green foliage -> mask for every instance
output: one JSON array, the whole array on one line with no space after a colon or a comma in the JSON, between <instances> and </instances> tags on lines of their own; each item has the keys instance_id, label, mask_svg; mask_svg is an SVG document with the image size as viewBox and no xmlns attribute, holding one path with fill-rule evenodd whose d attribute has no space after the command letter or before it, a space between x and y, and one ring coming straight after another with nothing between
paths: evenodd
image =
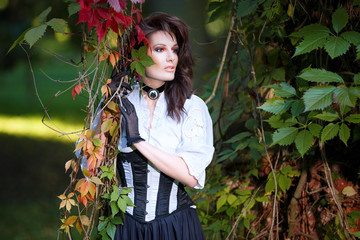
<instances>
[{"instance_id":1,"label":"green foliage","mask_svg":"<svg viewBox=\"0 0 360 240\"><path fill-rule=\"evenodd\" d=\"M137 73L142 76L145 76L145 67L148 67L154 64L156 64L155 63L149 55L146 55L148 47L146 46L142 46L137 50L133 48L131 51L131 55L134 60L130 65L131 67L131 71L137 70L136 71Z\"/></svg>"},{"instance_id":2,"label":"green foliage","mask_svg":"<svg viewBox=\"0 0 360 240\"><path fill-rule=\"evenodd\" d=\"M12 45L9 49L8 54L13 48L19 44L21 44L24 40L29 44L30 48L40 39L41 39L46 31L47 27L48 26L49 26L55 31L61 33L65 33L65 30L67 26L67 22L63 19L55 18L50 19L52 20L46 21L47 17L53 8L49 7L45 10L42 13L36 17L36 19L39 24L40 25L34 26L24 31Z\"/></svg>"}]
</instances>

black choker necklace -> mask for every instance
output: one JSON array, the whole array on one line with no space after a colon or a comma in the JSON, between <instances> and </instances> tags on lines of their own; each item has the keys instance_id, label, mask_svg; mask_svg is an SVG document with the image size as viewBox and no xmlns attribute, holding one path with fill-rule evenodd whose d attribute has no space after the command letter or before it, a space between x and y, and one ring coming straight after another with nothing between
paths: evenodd
<instances>
[{"instance_id":1,"label":"black choker necklace","mask_svg":"<svg viewBox=\"0 0 360 240\"><path fill-rule=\"evenodd\" d=\"M148 97L153 100L155 100L159 97L161 92L163 92L165 88L165 84L164 83L161 87L154 89L144 84L142 89L146 92L147 92Z\"/></svg>"}]
</instances>

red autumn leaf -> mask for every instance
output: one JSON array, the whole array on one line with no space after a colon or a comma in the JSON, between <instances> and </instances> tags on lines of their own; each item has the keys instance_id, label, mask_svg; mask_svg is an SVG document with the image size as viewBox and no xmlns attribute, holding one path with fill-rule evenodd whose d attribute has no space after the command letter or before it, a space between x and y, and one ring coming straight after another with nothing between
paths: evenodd
<instances>
[{"instance_id":1,"label":"red autumn leaf","mask_svg":"<svg viewBox=\"0 0 360 240\"><path fill-rule=\"evenodd\" d=\"M111 18L111 13L109 9L107 8L97 7L96 12L97 10L97 12L101 18L107 20Z\"/></svg>"},{"instance_id":2,"label":"red autumn leaf","mask_svg":"<svg viewBox=\"0 0 360 240\"><path fill-rule=\"evenodd\" d=\"M72 226L72 224L76 221L78 217L76 216L71 216L67 218L65 222L65 225Z\"/></svg>"},{"instance_id":3,"label":"red autumn leaf","mask_svg":"<svg viewBox=\"0 0 360 240\"><path fill-rule=\"evenodd\" d=\"M105 35L107 31L107 29L106 22L102 22L104 23L99 23L97 27L96 32L98 36L98 41L100 42Z\"/></svg>"},{"instance_id":4,"label":"red autumn leaf","mask_svg":"<svg viewBox=\"0 0 360 240\"><path fill-rule=\"evenodd\" d=\"M96 165L96 161L97 161L96 157L93 153L88 159L87 164L90 171L93 171L91 170L95 169Z\"/></svg>"},{"instance_id":5,"label":"red autumn leaf","mask_svg":"<svg viewBox=\"0 0 360 240\"><path fill-rule=\"evenodd\" d=\"M83 230L81 224L80 220L79 218L76 222L75 227L78 231L80 234L81 234Z\"/></svg>"},{"instance_id":6,"label":"red autumn leaf","mask_svg":"<svg viewBox=\"0 0 360 240\"><path fill-rule=\"evenodd\" d=\"M79 203L82 203L86 208L87 206L87 204L88 200L86 196L84 196L78 195L77 198Z\"/></svg>"},{"instance_id":7,"label":"red autumn leaf","mask_svg":"<svg viewBox=\"0 0 360 240\"><path fill-rule=\"evenodd\" d=\"M119 12L123 11L126 7L126 0L108 0L108 2L113 9L117 12Z\"/></svg>"},{"instance_id":8,"label":"red autumn leaf","mask_svg":"<svg viewBox=\"0 0 360 240\"><path fill-rule=\"evenodd\" d=\"M144 32L142 30L139 25L137 25L135 26L137 33L137 38L139 43L144 42L145 46L147 43Z\"/></svg>"},{"instance_id":9,"label":"red autumn leaf","mask_svg":"<svg viewBox=\"0 0 360 240\"><path fill-rule=\"evenodd\" d=\"M142 11L139 9L135 7L135 5L132 6L131 15L137 14L136 15L138 24L139 22L140 24L140 22L142 18L142 14L141 16Z\"/></svg>"},{"instance_id":10,"label":"red autumn leaf","mask_svg":"<svg viewBox=\"0 0 360 240\"><path fill-rule=\"evenodd\" d=\"M82 22L84 22L88 23L88 30L90 31L91 28L100 24L100 17L97 11L91 7L90 6L88 7L82 8L79 12L79 19L77 23L78 24Z\"/></svg>"},{"instance_id":11,"label":"red autumn leaf","mask_svg":"<svg viewBox=\"0 0 360 240\"><path fill-rule=\"evenodd\" d=\"M77 93L79 95L81 91L82 87L83 89L84 83L80 83L74 87L72 91L72 96L74 100L75 97Z\"/></svg>"},{"instance_id":12,"label":"red autumn leaf","mask_svg":"<svg viewBox=\"0 0 360 240\"><path fill-rule=\"evenodd\" d=\"M119 30L118 23L114 20L116 19L112 18L106 21L106 28L110 28L109 27L117 34L119 34Z\"/></svg>"},{"instance_id":13,"label":"red autumn leaf","mask_svg":"<svg viewBox=\"0 0 360 240\"><path fill-rule=\"evenodd\" d=\"M126 28L130 26L132 22L132 17L130 16L124 16L124 14L122 13L120 13L113 11L112 10L113 18L117 23L119 23L123 25L123 28Z\"/></svg>"},{"instance_id":14,"label":"red autumn leaf","mask_svg":"<svg viewBox=\"0 0 360 240\"><path fill-rule=\"evenodd\" d=\"M96 185L94 183L90 182L88 182L88 188L89 186L88 191L89 192L92 198L94 198L96 190Z\"/></svg>"},{"instance_id":15,"label":"red autumn leaf","mask_svg":"<svg viewBox=\"0 0 360 240\"><path fill-rule=\"evenodd\" d=\"M90 226L90 221L88 217L89 216L83 215L80 216L81 223L85 226Z\"/></svg>"}]
</instances>

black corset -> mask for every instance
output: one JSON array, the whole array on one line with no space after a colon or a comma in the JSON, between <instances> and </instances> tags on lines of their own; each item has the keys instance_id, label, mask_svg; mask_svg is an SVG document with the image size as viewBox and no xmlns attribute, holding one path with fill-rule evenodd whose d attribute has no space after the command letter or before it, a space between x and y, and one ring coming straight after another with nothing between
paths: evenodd
<instances>
[{"instance_id":1,"label":"black corset","mask_svg":"<svg viewBox=\"0 0 360 240\"><path fill-rule=\"evenodd\" d=\"M148 160L138 151L136 150L129 153L119 153L118 155L117 166L122 186L131 187L127 185L123 164L126 161L130 163L133 176L134 205L137 207L134 207L133 215L138 221L143 222L145 221L146 211L146 204L148 204L147 197L147 190L149 186L147 182L148 177L147 174L151 174L148 170ZM169 203L171 190L174 183L174 179L161 172L160 171L160 176L156 202L155 219L161 216L169 215ZM178 183L177 200L177 206L176 210L188 207L194 205L184 188L183 183Z\"/></svg>"}]
</instances>

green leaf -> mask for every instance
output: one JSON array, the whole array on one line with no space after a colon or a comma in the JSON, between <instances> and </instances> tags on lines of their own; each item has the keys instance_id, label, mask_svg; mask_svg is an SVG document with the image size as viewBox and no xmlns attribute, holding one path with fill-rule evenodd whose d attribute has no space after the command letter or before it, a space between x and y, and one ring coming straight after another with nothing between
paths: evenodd
<instances>
[{"instance_id":1,"label":"green leaf","mask_svg":"<svg viewBox=\"0 0 360 240\"><path fill-rule=\"evenodd\" d=\"M289 84L285 82L283 82L276 88L274 88L274 94L279 96L282 97L291 97L296 96L296 92L295 88L294 88Z\"/></svg>"},{"instance_id":2,"label":"green leaf","mask_svg":"<svg viewBox=\"0 0 360 240\"><path fill-rule=\"evenodd\" d=\"M280 188L283 192L285 192L290 188L291 184L291 179L284 175L283 174L279 174L277 180L277 182Z\"/></svg>"},{"instance_id":3,"label":"green leaf","mask_svg":"<svg viewBox=\"0 0 360 240\"><path fill-rule=\"evenodd\" d=\"M281 119L281 115L272 115L268 120L264 120L269 123L272 128L283 128L292 126L296 124L297 124L297 120L295 118L291 118L285 119L286 120Z\"/></svg>"},{"instance_id":4,"label":"green leaf","mask_svg":"<svg viewBox=\"0 0 360 240\"><path fill-rule=\"evenodd\" d=\"M245 1L240 1L237 6L237 18L239 18L247 16L255 12L259 3L258 2L260 1L248 0L243 0Z\"/></svg>"},{"instance_id":5,"label":"green leaf","mask_svg":"<svg viewBox=\"0 0 360 240\"><path fill-rule=\"evenodd\" d=\"M354 0L352 6L359 6L360 4L360 0Z\"/></svg>"},{"instance_id":6,"label":"green leaf","mask_svg":"<svg viewBox=\"0 0 360 240\"><path fill-rule=\"evenodd\" d=\"M295 145L297 149L301 155L302 157L307 152L312 145L313 143L313 137L311 133L307 130L303 130L299 132L295 139Z\"/></svg>"},{"instance_id":7,"label":"green leaf","mask_svg":"<svg viewBox=\"0 0 360 240\"><path fill-rule=\"evenodd\" d=\"M274 175L270 173L269 175L270 177L267 182L265 186L265 193L269 194L270 193L273 191L274 191L275 187L275 182L273 176Z\"/></svg>"},{"instance_id":8,"label":"green leaf","mask_svg":"<svg viewBox=\"0 0 360 240\"><path fill-rule=\"evenodd\" d=\"M272 145L278 144L281 145L289 145L294 142L295 139L298 132L298 129L294 127L289 127L285 128L281 128L274 132L273 135L273 141Z\"/></svg>"},{"instance_id":9,"label":"green leaf","mask_svg":"<svg viewBox=\"0 0 360 240\"><path fill-rule=\"evenodd\" d=\"M65 33L66 27L67 27L67 23L64 19L56 18L52 18L51 20L46 23L48 25L53 28L54 31L57 32L61 33Z\"/></svg>"},{"instance_id":10,"label":"green leaf","mask_svg":"<svg viewBox=\"0 0 360 240\"><path fill-rule=\"evenodd\" d=\"M348 126L344 123L342 123L340 127L339 134L339 138L342 140L347 147L347 142L350 137L350 130Z\"/></svg>"},{"instance_id":11,"label":"green leaf","mask_svg":"<svg viewBox=\"0 0 360 240\"><path fill-rule=\"evenodd\" d=\"M356 59L354 60L359 60L360 58L360 46L359 44L356 48Z\"/></svg>"},{"instance_id":12,"label":"green leaf","mask_svg":"<svg viewBox=\"0 0 360 240\"><path fill-rule=\"evenodd\" d=\"M339 129L339 125L337 124L329 123L328 125L323 128L321 135L321 141L324 142L333 139L338 133Z\"/></svg>"},{"instance_id":13,"label":"green leaf","mask_svg":"<svg viewBox=\"0 0 360 240\"><path fill-rule=\"evenodd\" d=\"M288 175L292 173L293 171L291 166L286 166L279 171L284 175Z\"/></svg>"},{"instance_id":14,"label":"green leaf","mask_svg":"<svg viewBox=\"0 0 360 240\"><path fill-rule=\"evenodd\" d=\"M134 58L134 60L139 58L137 50L134 49L136 48L132 48L131 51L131 56L133 60Z\"/></svg>"},{"instance_id":15,"label":"green leaf","mask_svg":"<svg viewBox=\"0 0 360 240\"><path fill-rule=\"evenodd\" d=\"M225 195L221 195L219 199L218 199L216 204L217 208L217 211L226 203L227 199L227 195L223 194Z\"/></svg>"},{"instance_id":16,"label":"green leaf","mask_svg":"<svg viewBox=\"0 0 360 240\"><path fill-rule=\"evenodd\" d=\"M270 112L274 114L281 114L287 111L289 108L292 102L293 101L289 101L285 102L284 99L278 98L273 98L268 100L261 106L257 108L259 108L264 110L265 111Z\"/></svg>"},{"instance_id":17,"label":"green leaf","mask_svg":"<svg viewBox=\"0 0 360 240\"><path fill-rule=\"evenodd\" d=\"M210 12L221 6L223 3L224 2L217 1L215 2L210 2L209 4L208 11Z\"/></svg>"},{"instance_id":18,"label":"green leaf","mask_svg":"<svg viewBox=\"0 0 360 240\"><path fill-rule=\"evenodd\" d=\"M326 121L331 122L336 120L340 118L339 117L337 113L327 112L323 112L321 113L316 115L313 117Z\"/></svg>"},{"instance_id":19,"label":"green leaf","mask_svg":"<svg viewBox=\"0 0 360 240\"><path fill-rule=\"evenodd\" d=\"M340 36L350 43L351 44L355 45L356 46L360 44L360 33L355 31L345 31L347 32L343 32Z\"/></svg>"},{"instance_id":20,"label":"green leaf","mask_svg":"<svg viewBox=\"0 0 360 240\"><path fill-rule=\"evenodd\" d=\"M117 186L115 185L113 185L113 192L111 194L111 201L117 201L117 200L119 197L119 190Z\"/></svg>"},{"instance_id":21,"label":"green leaf","mask_svg":"<svg viewBox=\"0 0 360 240\"><path fill-rule=\"evenodd\" d=\"M332 32L325 26L320 24L310 24L312 25L308 25L302 28L297 32L295 32L290 35L291 37L295 37L302 38L312 36L326 37L330 35L329 34Z\"/></svg>"},{"instance_id":22,"label":"green leaf","mask_svg":"<svg viewBox=\"0 0 360 240\"><path fill-rule=\"evenodd\" d=\"M358 73L354 75L354 84L359 85L360 85L360 73Z\"/></svg>"},{"instance_id":23,"label":"green leaf","mask_svg":"<svg viewBox=\"0 0 360 240\"><path fill-rule=\"evenodd\" d=\"M143 56L140 60L140 63L145 67L150 67L150 66L155 64L155 63L151 57L147 55Z\"/></svg>"},{"instance_id":24,"label":"green leaf","mask_svg":"<svg viewBox=\"0 0 360 240\"><path fill-rule=\"evenodd\" d=\"M93 144L98 147L101 147L102 145L102 143L100 139L96 138L94 139L93 140Z\"/></svg>"},{"instance_id":25,"label":"green leaf","mask_svg":"<svg viewBox=\"0 0 360 240\"><path fill-rule=\"evenodd\" d=\"M119 208L116 203L116 202L111 201L110 204L112 214L113 218L119 211Z\"/></svg>"},{"instance_id":26,"label":"green leaf","mask_svg":"<svg viewBox=\"0 0 360 240\"><path fill-rule=\"evenodd\" d=\"M291 108L291 113L293 117L295 117L299 115L304 112L305 108L305 106L302 100L296 100L296 101L292 103Z\"/></svg>"},{"instance_id":27,"label":"green leaf","mask_svg":"<svg viewBox=\"0 0 360 240\"><path fill-rule=\"evenodd\" d=\"M355 94L354 96L354 92L348 90L350 89L345 86L340 86L342 87L339 87L334 91L335 95L335 100L341 105L343 105L353 107L355 106L357 98Z\"/></svg>"},{"instance_id":28,"label":"green leaf","mask_svg":"<svg viewBox=\"0 0 360 240\"><path fill-rule=\"evenodd\" d=\"M347 215L351 217L352 218L356 219L360 219L360 211L355 210L353 211L348 213Z\"/></svg>"},{"instance_id":29,"label":"green leaf","mask_svg":"<svg viewBox=\"0 0 360 240\"><path fill-rule=\"evenodd\" d=\"M78 12L81 10L81 7L79 3L71 3L68 5L68 9L69 17Z\"/></svg>"},{"instance_id":30,"label":"green leaf","mask_svg":"<svg viewBox=\"0 0 360 240\"><path fill-rule=\"evenodd\" d=\"M102 222L100 222L98 226L98 231L103 231L101 230L105 229L106 225L107 227L108 222L104 221Z\"/></svg>"},{"instance_id":31,"label":"green leaf","mask_svg":"<svg viewBox=\"0 0 360 240\"><path fill-rule=\"evenodd\" d=\"M136 71L139 75L144 76L145 74L145 67L140 63L136 61L135 61L130 64L131 68L132 71L136 70Z\"/></svg>"},{"instance_id":32,"label":"green leaf","mask_svg":"<svg viewBox=\"0 0 360 240\"><path fill-rule=\"evenodd\" d=\"M113 240L116 232L116 226L110 222L109 223L106 230L107 233L111 238Z\"/></svg>"},{"instance_id":33,"label":"green leaf","mask_svg":"<svg viewBox=\"0 0 360 240\"><path fill-rule=\"evenodd\" d=\"M24 37L24 40L28 42L30 46L30 48L42 37L47 27L47 25L41 25L36 27L35 27L31 29L27 32L26 33Z\"/></svg>"},{"instance_id":34,"label":"green leaf","mask_svg":"<svg viewBox=\"0 0 360 240\"><path fill-rule=\"evenodd\" d=\"M141 58L145 56L147 52L148 47L146 46L142 46L142 48L141 46L137 52L138 58Z\"/></svg>"},{"instance_id":35,"label":"green leaf","mask_svg":"<svg viewBox=\"0 0 360 240\"><path fill-rule=\"evenodd\" d=\"M232 205L237 199L237 197L233 194L229 194L227 197L227 202L230 204L228 205Z\"/></svg>"},{"instance_id":36,"label":"green leaf","mask_svg":"<svg viewBox=\"0 0 360 240\"><path fill-rule=\"evenodd\" d=\"M314 68L303 71L300 75L297 76L307 81L314 82L319 82L317 83L326 82L334 82L343 83L344 81L341 76L333 72L324 70L325 69L319 69Z\"/></svg>"},{"instance_id":37,"label":"green leaf","mask_svg":"<svg viewBox=\"0 0 360 240\"><path fill-rule=\"evenodd\" d=\"M345 27L348 22L349 17L346 11L343 7L339 7L333 14L332 17L332 21L333 29L334 29L336 33L338 33Z\"/></svg>"},{"instance_id":38,"label":"green leaf","mask_svg":"<svg viewBox=\"0 0 360 240\"><path fill-rule=\"evenodd\" d=\"M353 123L360 123L360 114L352 114L348 116L345 118L345 121Z\"/></svg>"},{"instance_id":39,"label":"green leaf","mask_svg":"<svg viewBox=\"0 0 360 240\"><path fill-rule=\"evenodd\" d=\"M332 59L333 59L337 57L346 53L350 47L350 43L345 40L342 37L332 36L328 38L328 39L324 46L324 47L326 51Z\"/></svg>"},{"instance_id":40,"label":"green leaf","mask_svg":"<svg viewBox=\"0 0 360 240\"><path fill-rule=\"evenodd\" d=\"M322 129L322 126L318 124L314 123L310 123L312 124L308 125L308 129L309 129L311 134L316 137L320 138L320 133Z\"/></svg>"},{"instance_id":41,"label":"green leaf","mask_svg":"<svg viewBox=\"0 0 360 240\"><path fill-rule=\"evenodd\" d=\"M123 187L125 188L121 188L121 190L120 194L122 195L130 193L132 190L133 189L129 188Z\"/></svg>"},{"instance_id":42,"label":"green leaf","mask_svg":"<svg viewBox=\"0 0 360 240\"><path fill-rule=\"evenodd\" d=\"M11 46L8 51L7 53L8 53L15 47L19 44L21 44L24 40L24 38L25 34L32 28L28 28L30 29L25 30L17 39Z\"/></svg>"},{"instance_id":43,"label":"green leaf","mask_svg":"<svg viewBox=\"0 0 360 240\"><path fill-rule=\"evenodd\" d=\"M277 68L271 71L271 76L274 80L279 81L284 81L285 79L285 69L283 68Z\"/></svg>"},{"instance_id":44,"label":"green leaf","mask_svg":"<svg viewBox=\"0 0 360 240\"><path fill-rule=\"evenodd\" d=\"M120 196L117 202L117 204L121 211L125 213L126 212L127 204L125 199L121 197Z\"/></svg>"},{"instance_id":45,"label":"green leaf","mask_svg":"<svg viewBox=\"0 0 360 240\"><path fill-rule=\"evenodd\" d=\"M358 232L351 232L351 234L352 234L356 237L360 238L360 231L356 231Z\"/></svg>"},{"instance_id":46,"label":"green leaf","mask_svg":"<svg viewBox=\"0 0 360 240\"><path fill-rule=\"evenodd\" d=\"M115 216L115 217L111 219L111 223L113 223L115 225L123 224L123 221L121 217Z\"/></svg>"},{"instance_id":47,"label":"green leaf","mask_svg":"<svg viewBox=\"0 0 360 240\"><path fill-rule=\"evenodd\" d=\"M293 56L293 57L306 53L308 53L314 50L324 46L324 42L325 44L327 37L328 39L328 35L322 36L316 35L312 35L314 36L309 36L303 39L296 48L296 50Z\"/></svg>"},{"instance_id":48,"label":"green leaf","mask_svg":"<svg viewBox=\"0 0 360 240\"><path fill-rule=\"evenodd\" d=\"M252 135L250 132L243 132L241 133L240 133L234 136L228 140L227 140L223 143L232 143L242 141L243 139Z\"/></svg>"},{"instance_id":49,"label":"green leaf","mask_svg":"<svg viewBox=\"0 0 360 240\"><path fill-rule=\"evenodd\" d=\"M48 15L52 9L52 7L49 7L46 9L41 13L39 13L41 14L37 16L37 21L42 24L45 22Z\"/></svg>"},{"instance_id":50,"label":"green leaf","mask_svg":"<svg viewBox=\"0 0 360 240\"><path fill-rule=\"evenodd\" d=\"M328 106L332 103L332 97L333 91L337 88L333 86L317 86L311 88L304 93L303 98L305 106L305 111L315 110L318 109L322 109Z\"/></svg>"},{"instance_id":51,"label":"green leaf","mask_svg":"<svg viewBox=\"0 0 360 240\"><path fill-rule=\"evenodd\" d=\"M248 229L250 228L250 221L248 219L244 218L243 221L244 226Z\"/></svg>"}]
</instances>

